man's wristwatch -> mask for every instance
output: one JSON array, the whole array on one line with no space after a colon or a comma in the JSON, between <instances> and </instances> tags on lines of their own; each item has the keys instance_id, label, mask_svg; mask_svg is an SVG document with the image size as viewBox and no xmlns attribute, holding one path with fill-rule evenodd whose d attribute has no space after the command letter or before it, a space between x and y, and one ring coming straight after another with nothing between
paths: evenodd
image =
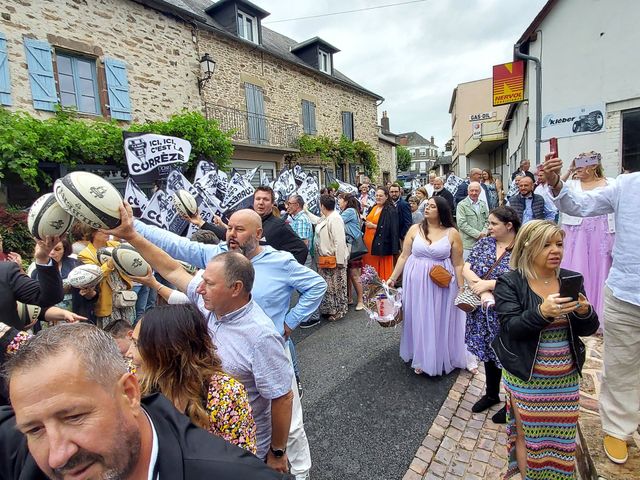
<instances>
[{"instance_id":1,"label":"man's wristwatch","mask_svg":"<svg viewBox=\"0 0 640 480\"><path fill-rule=\"evenodd\" d=\"M274 457L279 458L283 457L284 456L286 452L286 448L282 449L274 449L273 446L270 446L270 450Z\"/></svg>"}]
</instances>

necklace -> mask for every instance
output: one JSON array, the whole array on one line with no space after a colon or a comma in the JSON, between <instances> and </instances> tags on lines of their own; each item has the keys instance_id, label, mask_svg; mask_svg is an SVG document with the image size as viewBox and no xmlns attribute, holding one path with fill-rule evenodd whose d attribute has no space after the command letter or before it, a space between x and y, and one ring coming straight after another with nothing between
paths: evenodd
<instances>
[{"instance_id":1,"label":"necklace","mask_svg":"<svg viewBox=\"0 0 640 480\"><path fill-rule=\"evenodd\" d=\"M555 277L550 277L547 279L542 279L544 284L547 285L549 285L553 279L557 278L554 276Z\"/></svg>"}]
</instances>

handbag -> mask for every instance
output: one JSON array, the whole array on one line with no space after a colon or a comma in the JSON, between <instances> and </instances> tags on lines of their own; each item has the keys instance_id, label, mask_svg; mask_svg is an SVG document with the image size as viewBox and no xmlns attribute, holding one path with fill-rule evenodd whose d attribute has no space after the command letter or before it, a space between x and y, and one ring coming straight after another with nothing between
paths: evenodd
<instances>
[{"instance_id":1,"label":"handbag","mask_svg":"<svg viewBox=\"0 0 640 480\"><path fill-rule=\"evenodd\" d=\"M349 260L352 261L357 260L369 252L363 240L362 236L358 236L360 237L352 238L350 245L350 255Z\"/></svg>"},{"instance_id":2,"label":"handbag","mask_svg":"<svg viewBox=\"0 0 640 480\"><path fill-rule=\"evenodd\" d=\"M335 269L337 266L336 256L319 256L318 259L318 266L319 268L330 269Z\"/></svg>"},{"instance_id":3,"label":"handbag","mask_svg":"<svg viewBox=\"0 0 640 480\"><path fill-rule=\"evenodd\" d=\"M438 286L442 288L448 288L451 281L453 277L452 274L440 265L436 265L429 271L429 276L434 283Z\"/></svg>"},{"instance_id":4,"label":"handbag","mask_svg":"<svg viewBox=\"0 0 640 480\"><path fill-rule=\"evenodd\" d=\"M454 301L455 306L461 309L466 313L470 313L476 310L480 306L481 302L480 296L474 293L465 280L462 290L459 292ZM501 261L508 251L510 251L511 247L510 245L490 268L481 278L483 280L487 279L495 268Z\"/></svg>"},{"instance_id":5,"label":"handbag","mask_svg":"<svg viewBox=\"0 0 640 480\"><path fill-rule=\"evenodd\" d=\"M122 290L114 292L113 297L113 307L118 308L123 308L132 307L136 305L137 299L137 295L135 291L131 290Z\"/></svg>"}]
</instances>

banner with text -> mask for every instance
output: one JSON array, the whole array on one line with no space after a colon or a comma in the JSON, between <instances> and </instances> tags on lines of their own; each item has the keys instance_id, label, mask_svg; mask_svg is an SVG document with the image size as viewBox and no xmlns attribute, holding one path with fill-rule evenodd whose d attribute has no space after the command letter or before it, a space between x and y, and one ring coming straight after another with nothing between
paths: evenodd
<instances>
[{"instance_id":1,"label":"banner with text","mask_svg":"<svg viewBox=\"0 0 640 480\"><path fill-rule=\"evenodd\" d=\"M542 139L547 140L552 137L556 138L598 133L605 131L605 103L598 103L600 104L584 105L566 109L556 112L543 115L542 128Z\"/></svg>"},{"instance_id":2,"label":"banner with text","mask_svg":"<svg viewBox=\"0 0 640 480\"><path fill-rule=\"evenodd\" d=\"M512 62L493 66L493 106L505 105L512 103L516 103L524 100L524 61L516 61Z\"/></svg>"},{"instance_id":3,"label":"banner with text","mask_svg":"<svg viewBox=\"0 0 640 480\"><path fill-rule=\"evenodd\" d=\"M123 132L125 157L127 161L129 174L138 182L150 182L160 178L166 178L175 164L186 163L189 159L191 148L190 142L179 138L153 134Z\"/></svg>"}]
</instances>

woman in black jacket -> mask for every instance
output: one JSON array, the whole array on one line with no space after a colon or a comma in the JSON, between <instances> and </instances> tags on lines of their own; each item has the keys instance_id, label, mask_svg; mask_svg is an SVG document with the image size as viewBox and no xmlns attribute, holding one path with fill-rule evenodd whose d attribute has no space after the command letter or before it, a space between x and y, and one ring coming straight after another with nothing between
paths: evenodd
<instances>
[{"instance_id":1,"label":"woman in black jacket","mask_svg":"<svg viewBox=\"0 0 640 480\"><path fill-rule=\"evenodd\" d=\"M370 253L363 256L363 263L373 266L382 280L387 280L393 272L393 255L398 254L400 245L399 234L399 218L397 210L390 199L388 190L382 186L376 189L375 199L376 203L371 209L366 217L364 227L365 227L363 240Z\"/></svg>"},{"instance_id":2,"label":"woman in black jacket","mask_svg":"<svg viewBox=\"0 0 640 480\"><path fill-rule=\"evenodd\" d=\"M579 336L592 335L599 326L597 315L586 298L583 289L577 301L559 295L561 279L577 273L559 268L563 254L563 231L553 222L535 220L527 223L518 233L511 256L511 271L498 278L494 292L500 331L492 345L504 369L503 379L507 395L507 432L509 436L509 465L506 479L519 472L523 478L532 478L534 470L537 478L543 478L547 471L550 479L560 467L567 478L573 478L575 462L575 438L579 407L579 375L585 360L585 348Z\"/></svg>"}]
</instances>

